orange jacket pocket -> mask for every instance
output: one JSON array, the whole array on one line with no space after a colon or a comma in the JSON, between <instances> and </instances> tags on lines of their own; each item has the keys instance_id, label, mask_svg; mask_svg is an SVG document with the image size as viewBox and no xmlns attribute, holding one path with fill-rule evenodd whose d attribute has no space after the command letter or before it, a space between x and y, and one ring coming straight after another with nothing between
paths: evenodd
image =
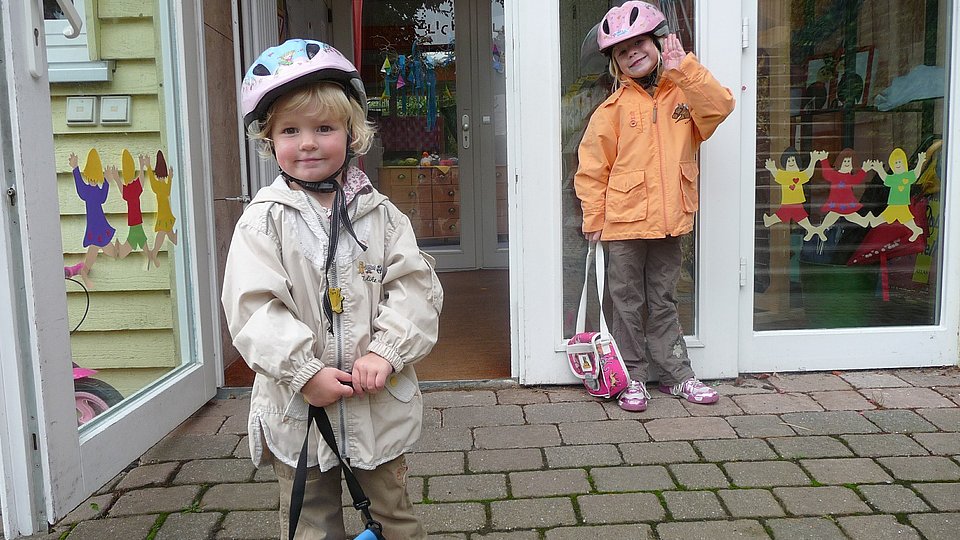
<instances>
[{"instance_id":1,"label":"orange jacket pocket","mask_svg":"<svg viewBox=\"0 0 960 540\"><path fill-rule=\"evenodd\" d=\"M699 207L698 180L699 174L698 163L695 161L680 161L681 175L682 208L685 212L692 213L697 211Z\"/></svg>"},{"instance_id":2,"label":"orange jacket pocket","mask_svg":"<svg viewBox=\"0 0 960 540\"><path fill-rule=\"evenodd\" d=\"M613 222L632 222L646 219L648 205L644 171L640 170L634 170L611 174L609 178L606 199L606 221Z\"/></svg>"}]
</instances>

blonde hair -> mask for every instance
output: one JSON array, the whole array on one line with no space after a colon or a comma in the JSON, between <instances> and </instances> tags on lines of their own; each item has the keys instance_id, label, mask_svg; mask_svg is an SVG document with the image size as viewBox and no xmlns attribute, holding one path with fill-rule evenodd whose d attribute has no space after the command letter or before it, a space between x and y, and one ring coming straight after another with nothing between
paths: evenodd
<instances>
[{"instance_id":1,"label":"blonde hair","mask_svg":"<svg viewBox=\"0 0 960 540\"><path fill-rule=\"evenodd\" d=\"M272 143L269 138L275 115L283 113L292 113L310 110L324 110L343 123L347 128L353 153L358 156L365 154L370 148L375 132L375 126L368 121L360 104L348 97L343 87L335 82L321 81L292 90L280 97L269 107L264 119L253 122L248 126L247 134L250 139L259 141L259 151L262 157L273 157Z\"/></svg>"},{"instance_id":2,"label":"blonde hair","mask_svg":"<svg viewBox=\"0 0 960 540\"><path fill-rule=\"evenodd\" d=\"M907 161L907 157L904 150L900 148L895 148L891 153L889 157L889 164L892 169L894 164L897 159L901 160L904 164L904 168L909 168Z\"/></svg>"},{"instance_id":3,"label":"blonde hair","mask_svg":"<svg viewBox=\"0 0 960 540\"><path fill-rule=\"evenodd\" d=\"M88 153L85 165L81 175L86 179L88 184L91 183L98 185L98 186L103 184L105 179L103 166L99 154L96 149L91 149Z\"/></svg>"}]
</instances>

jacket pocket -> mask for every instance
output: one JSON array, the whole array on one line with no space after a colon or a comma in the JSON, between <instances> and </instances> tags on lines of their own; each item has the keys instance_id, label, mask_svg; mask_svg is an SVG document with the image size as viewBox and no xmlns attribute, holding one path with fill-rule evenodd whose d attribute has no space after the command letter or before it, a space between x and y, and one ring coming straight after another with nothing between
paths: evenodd
<instances>
[{"instance_id":1,"label":"jacket pocket","mask_svg":"<svg viewBox=\"0 0 960 540\"><path fill-rule=\"evenodd\" d=\"M698 163L695 161L680 161L681 175L681 183L682 205L684 212L691 213L698 211L699 206L698 181L699 173Z\"/></svg>"},{"instance_id":2,"label":"jacket pocket","mask_svg":"<svg viewBox=\"0 0 960 540\"><path fill-rule=\"evenodd\" d=\"M608 190L606 198L606 221L613 222L632 222L646 219L648 203L645 181L645 174L643 170L633 170L611 174L608 181Z\"/></svg>"},{"instance_id":3,"label":"jacket pocket","mask_svg":"<svg viewBox=\"0 0 960 540\"><path fill-rule=\"evenodd\" d=\"M385 387L390 395L401 402L406 403L410 401L416 394L419 386L411 380L405 373L401 372L391 374L387 379Z\"/></svg>"}]
</instances>

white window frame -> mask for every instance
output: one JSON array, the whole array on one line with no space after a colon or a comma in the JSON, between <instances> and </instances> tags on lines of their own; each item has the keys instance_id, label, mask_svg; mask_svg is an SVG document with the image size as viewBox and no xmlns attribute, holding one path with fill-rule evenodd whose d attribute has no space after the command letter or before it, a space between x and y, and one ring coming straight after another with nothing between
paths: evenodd
<instances>
[{"instance_id":1,"label":"white window frame","mask_svg":"<svg viewBox=\"0 0 960 540\"><path fill-rule=\"evenodd\" d=\"M88 0L72 0L83 22L78 37L68 39L63 32L71 27L68 19L56 20L44 20L44 31L46 44L49 82L53 83L70 82L85 82L108 81L112 80L113 62L93 59L91 54L90 41L96 38L90 23L93 19L91 10L87 9Z\"/></svg>"}]
</instances>

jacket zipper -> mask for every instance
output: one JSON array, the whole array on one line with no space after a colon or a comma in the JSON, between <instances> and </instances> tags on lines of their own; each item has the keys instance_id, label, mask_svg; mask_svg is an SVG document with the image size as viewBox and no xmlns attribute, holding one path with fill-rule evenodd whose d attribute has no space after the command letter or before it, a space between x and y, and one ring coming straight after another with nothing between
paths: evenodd
<instances>
[{"instance_id":1,"label":"jacket zipper","mask_svg":"<svg viewBox=\"0 0 960 540\"><path fill-rule=\"evenodd\" d=\"M665 236L669 229L667 221L668 217L666 207L666 194L664 178L665 178L663 167L663 151L662 142L659 129L656 125L658 104L656 96L660 93L660 87L658 86L653 96L651 96L654 101L652 117L652 127L655 131L658 145L658 158L660 173L661 204L664 218L664 230Z\"/></svg>"},{"instance_id":2,"label":"jacket zipper","mask_svg":"<svg viewBox=\"0 0 960 540\"><path fill-rule=\"evenodd\" d=\"M336 348L337 368L343 371L343 345L342 322L341 318L339 314L333 313L334 332ZM345 401L342 397L338 402L338 406L340 430L340 435L338 443L340 446L340 452L344 459L349 460L349 456L347 452L345 417ZM334 254L333 265L333 288L339 287L339 275L336 254ZM328 249L336 249L336 246L328 246Z\"/></svg>"}]
</instances>

